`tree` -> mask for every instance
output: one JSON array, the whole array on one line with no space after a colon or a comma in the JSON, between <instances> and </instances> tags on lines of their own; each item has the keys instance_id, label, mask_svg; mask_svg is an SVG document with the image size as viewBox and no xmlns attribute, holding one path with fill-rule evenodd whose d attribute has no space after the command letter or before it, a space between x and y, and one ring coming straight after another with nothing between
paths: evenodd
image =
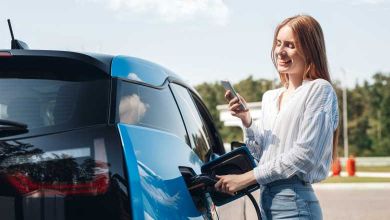
<instances>
[{"instance_id":1,"label":"tree","mask_svg":"<svg viewBox=\"0 0 390 220\"><path fill-rule=\"evenodd\" d=\"M233 141L242 141L243 137L242 130L237 127L226 127L219 119L219 112L216 108L217 105L228 104L224 97L225 91L222 85L218 81L213 83L203 83L195 87L198 92L201 96L206 105L210 112L222 138L225 143L229 143ZM249 76L248 78L241 81L234 85L235 88L239 94L245 98L247 102L257 102L261 101L262 96L264 92L272 88L273 84L273 81L264 79L254 80L252 76Z\"/></svg>"},{"instance_id":2,"label":"tree","mask_svg":"<svg viewBox=\"0 0 390 220\"><path fill-rule=\"evenodd\" d=\"M356 84L354 88L347 89L348 115L348 132L350 148L350 152L358 156L385 156L390 155L390 74L378 73L373 76L372 83L365 81L362 85ZM219 119L219 113L215 106L227 103L224 97L225 91L220 83L216 82L212 83L204 83L195 87L202 97L212 116L222 137L224 142L228 143L234 140L242 140L242 129L223 126L223 124ZM264 92L273 88L277 80L255 79L251 76L247 78L242 80L236 84L234 86L238 93L242 96L249 102L257 102L261 101ZM335 81L333 85L337 95L339 104L339 129L342 131L343 122L342 95L342 89L339 82ZM340 138L338 152L342 151L343 139L343 132L340 132L339 139ZM280 88L280 85L275 86Z\"/></svg>"}]
</instances>

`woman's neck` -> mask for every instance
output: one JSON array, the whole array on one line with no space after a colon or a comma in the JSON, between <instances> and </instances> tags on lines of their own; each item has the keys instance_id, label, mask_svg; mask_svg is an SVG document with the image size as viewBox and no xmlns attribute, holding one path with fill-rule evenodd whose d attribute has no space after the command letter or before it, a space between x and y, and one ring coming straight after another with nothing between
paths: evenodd
<instances>
[{"instance_id":1,"label":"woman's neck","mask_svg":"<svg viewBox=\"0 0 390 220\"><path fill-rule=\"evenodd\" d=\"M301 86L303 81L303 77L301 75L297 74L290 74L288 77L288 86L287 90L292 92L293 91L296 89L300 86Z\"/></svg>"}]
</instances>

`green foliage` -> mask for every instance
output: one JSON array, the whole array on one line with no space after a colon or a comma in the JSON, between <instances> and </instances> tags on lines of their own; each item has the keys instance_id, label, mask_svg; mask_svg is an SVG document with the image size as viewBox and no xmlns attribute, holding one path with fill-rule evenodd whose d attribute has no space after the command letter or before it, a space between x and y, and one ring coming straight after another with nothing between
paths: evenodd
<instances>
[{"instance_id":1,"label":"green foliage","mask_svg":"<svg viewBox=\"0 0 390 220\"><path fill-rule=\"evenodd\" d=\"M242 142L243 138L243 131L238 127L229 127L225 126L220 129L220 133L223 138L223 141L226 143L230 143L233 141L238 141Z\"/></svg>"},{"instance_id":2,"label":"green foliage","mask_svg":"<svg viewBox=\"0 0 390 220\"><path fill-rule=\"evenodd\" d=\"M262 96L265 91L272 89L273 85L273 81L262 79L257 80L253 80L253 76L249 76L248 78L241 81L235 85L235 87L238 93L245 98L247 102L257 102L261 101Z\"/></svg>"},{"instance_id":3,"label":"green foliage","mask_svg":"<svg viewBox=\"0 0 390 220\"><path fill-rule=\"evenodd\" d=\"M348 177L332 176L321 182L321 184L334 183L377 183L382 182L386 183L390 182L390 178L374 177L355 177L357 176L352 177Z\"/></svg>"},{"instance_id":4,"label":"green foliage","mask_svg":"<svg viewBox=\"0 0 390 220\"><path fill-rule=\"evenodd\" d=\"M362 85L356 84L354 88L347 90L348 138L349 139L350 153L359 156L390 156L390 74L378 73L373 76L372 82L365 81ZM229 143L234 140L242 141L242 131L240 128L226 127L219 119L219 113L215 106L227 103L224 97L225 90L218 81L214 83L204 83L196 86L197 91L199 92L211 113L224 142ZM234 85L235 89L245 98L247 102L260 102L264 92L280 85L276 85L276 80L259 79L255 79L251 76ZM342 89L339 82L333 82L334 87L338 98L340 114L339 129L340 129L338 153L342 156L343 139L342 124L343 126Z\"/></svg>"},{"instance_id":5,"label":"green foliage","mask_svg":"<svg viewBox=\"0 0 390 220\"><path fill-rule=\"evenodd\" d=\"M224 91L225 91L222 85L218 83L204 83L195 87L198 92L201 96L206 105L218 128L218 129L222 129L223 124L219 119L219 112L216 108L217 105L225 104L226 102L224 96Z\"/></svg>"},{"instance_id":6,"label":"green foliage","mask_svg":"<svg viewBox=\"0 0 390 220\"><path fill-rule=\"evenodd\" d=\"M201 96L206 105L210 112L222 138L225 143L229 143L233 141L243 141L243 131L238 127L230 127L224 126L222 122L219 119L219 112L216 107L218 105L228 104L224 97L225 91L222 85L218 82L211 83L203 83L195 87L195 88ZM274 81L263 79L254 80L252 76L249 76L248 78L241 81L233 85L239 94L245 98L247 102L257 102L261 101L262 96L264 92L271 89L274 85Z\"/></svg>"}]
</instances>

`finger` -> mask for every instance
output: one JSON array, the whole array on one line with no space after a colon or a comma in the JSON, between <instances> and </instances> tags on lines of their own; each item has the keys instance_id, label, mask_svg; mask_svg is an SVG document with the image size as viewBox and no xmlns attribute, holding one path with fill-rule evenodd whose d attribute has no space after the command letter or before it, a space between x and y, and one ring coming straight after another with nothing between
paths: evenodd
<instances>
[{"instance_id":1,"label":"finger","mask_svg":"<svg viewBox=\"0 0 390 220\"><path fill-rule=\"evenodd\" d=\"M241 104L236 105L238 106L231 107L233 108L228 110L235 112L237 114L238 114L249 111L248 109L244 109L241 105Z\"/></svg>"},{"instance_id":2,"label":"finger","mask_svg":"<svg viewBox=\"0 0 390 220\"><path fill-rule=\"evenodd\" d=\"M235 97L229 101L229 106L233 105L234 104L239 102L237 101L239 101L237 97Z\"/></svg>"},{"instance_id":3,"label":"finger","mask_svg":"<svg viewBox=\"0 0 390 220\"><path fill-rule=\"evenodd\" d=\"M213 186L217 189L220 189L222 184L222 179L221 179Z\"/></svg>"},{"instance_id":4,"label":"finger","mask_svg":"<svg viewBox=\"0 0 390 220\"><path fill-rule=\"evenodd\" d=\"M234 114L239 114L244 112L248 112L250 110L248 109L244 109L238 108L233 111L230 111L236 113Z\"/></svg>"},{"instance_id":5,"label":"finger","mask_svg":"<svg viewBox=\"0 0 390 220\"><path fill-rule=\"evenodd\" d=\"M238 106L238 107L231 105L233 106L229 106L229 110L232 110L237 112L238 113L245 112L249 111L249 108L245 108L244 106L246 105L242 102L236 102L238 103L234 104L235 105L237 104Z\"/></svg>"},{"instance_id":6,"label":"finger","mask_svg":"<svg viewBox=\"0 0 390 220\"><path fill-rule=\"evenodd\" d=\"M230 195L234 195L234 193L229 189L232 187L226 187L226 189L225 193L229 194Z\"/></svg>"},{"instance_id":7,"label":"finger","mask_svg":"<svg viewBox=\"0 0 390 220\"><path fill-rule=\"evenodd\" d=\"M234 105L230 106L229 110L232 111L236 111L236 112L240 110L241 106L240 108L241 104L239 103L235 103L237 104L232 104Z\"/></svg>"},{"instance_id":8,"label":"finger","mask_svg":"<svg viewBox=\"0 0 390 220\"><path fill-rule=\"evenodd\" d=\"M235 97L233 96L231 91L229 90L228 89L225 93L225 98L228 102L232 99Z\"/></svg>"},{"instance_id":9,"label":"finger","mask_svg":"<svg viewBox=\"0 0 390 220\"><path fill-rule=\"evenodd\" d=\"M230 101L231 97L232 99L231 92L230 90L226 90L225 95L224 96L227 101Z\"/></svg>"},{"instance_id":10,"label":"finger","mask_svg":"<svg viewBox=\"0 0 390 220\"><path fill-rule=\"evenodd\" d=\"M237 194L237 190L235 189L233 188L235 187L229 187L227 193L232 196L236 195Z\"/></svg>"},{"instance_id":11,"label":"finger","mask_svg":"<svg viewBox=\"0 0 390 220\"><path fill-rule=\"evenodd\" d=\"M222 191L224 192L228 192L228 185L229 184L225 183L223 184L222 185Z\"/></svg>"}]
</instances>

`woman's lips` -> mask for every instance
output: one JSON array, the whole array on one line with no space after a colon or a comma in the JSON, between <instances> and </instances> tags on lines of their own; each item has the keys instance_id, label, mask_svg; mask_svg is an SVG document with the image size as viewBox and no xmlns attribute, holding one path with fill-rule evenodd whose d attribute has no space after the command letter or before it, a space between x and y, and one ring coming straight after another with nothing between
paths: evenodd
<instances>
[{"instance_id":1,"label":"woman's lips","mask_svg":"<svg viewBox=\"0 0 390 220\"><path fill-rule=\"evenodd\" d=\"M278 63L280 66L286 66L290 64L291 62L291 60L279 60Z\"/></svg>"}]
</instances>

